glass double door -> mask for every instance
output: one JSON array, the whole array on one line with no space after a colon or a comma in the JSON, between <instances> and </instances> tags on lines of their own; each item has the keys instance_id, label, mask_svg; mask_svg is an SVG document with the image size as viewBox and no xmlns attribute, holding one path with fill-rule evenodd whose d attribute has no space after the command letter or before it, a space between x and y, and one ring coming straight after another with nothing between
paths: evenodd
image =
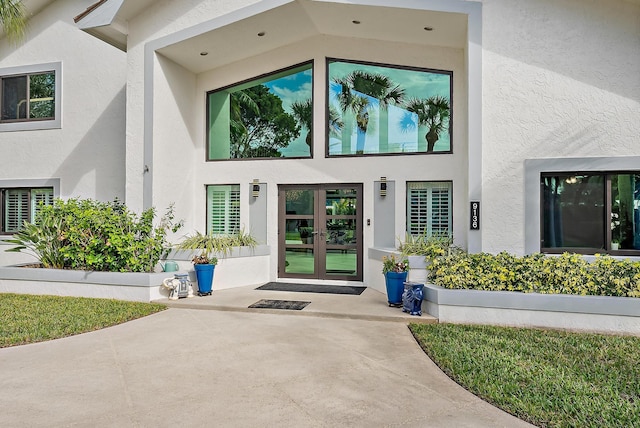
<instances>
[{"instance_id":1,"label":"glass double door","mask_svg":"<svg viewBox=\"0 0 640 428\"><path fill-rule=\"evenodd\" d=\"M330 185L279 185L279 277L347 280L362 281L362 184L332 184Z\"/></svg>"}]
</instances>

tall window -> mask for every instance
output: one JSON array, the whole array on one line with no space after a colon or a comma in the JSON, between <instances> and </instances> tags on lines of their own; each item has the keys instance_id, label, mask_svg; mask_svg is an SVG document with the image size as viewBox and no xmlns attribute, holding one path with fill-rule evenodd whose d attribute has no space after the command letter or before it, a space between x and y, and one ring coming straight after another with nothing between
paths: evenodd
<instances>
[{"instance_id":1,"label":"tall window","mask_svg":"<svg viewBox=\"0 0 640 428\"><path fill-rule=\"evenodd\" d=\"M240 229L240 185L211 185L207 187L207 233L216 235L225 234L225 235L238 233Z\"/></svg>"},{"instance_id":2,"label":"tall window","mask_svg":"<svg viewBox=\"0 0 640 428\"><path fill-rule=\"evenodd\" d=\"M8 188L0 190L2 205L1 213L2 221L0 232L6 234L18 232L22 227L24 222L34 222L36 218L36 214L43 205L53 205L53 188Z\"/></svg>"},{"instance_id":3,"label":"tall window","mask_svg":"<svg viewBox=\"0 0 640 428\"><path fill-rule=\"evenodd\" d=\"M409 182L407 185L407 232L412 235L425 234L429 236L450 236L452 231L452 182Z\"/></svg>"},{"instance_id":4,"label":"tall window","mask_svg":"<svg viewBox=\"0 0 640 428\"><path fill-rule=\"evenodd\" d=\"M451 152L452 72L445 71L397 67L393 66L329 59L327 67L328 89L328 101L327 124L328 145L327 152L329 156L386 154L393 153L422 153Z\"/></svg>"},{"instance_id":5,"label":"tall window","mask_svg":"<svg viewBox=\"0 0 640 428\"><path fill-rule=\"evenodd\" d=\"M542 198L542 250L548 252L558 252L566 250L587 253L624 250L631 251L640 251L640 173L632 172L608 173L544 174L541 178Z\"/></svg>"},{"instance_id":6,"label":"tall window","mask_svg":"<svg viewBox=\"0 0 640 428\"><path fill-rule=\"evenodd\" d=\"M303 158L312 156L312 139L313 117L312 86L313 64L309 62L232 86L209 92L207 96L207 110L208 124L207 143L209 160L261 158Z\"/></svg>"},{"instance_id":7,"label":"tall window","mask_svg":"<svg viewBox=\"0 0 640 428\"><path fill-rule=\"evenodd\" d=\"M8 76L4 76L0 78L1 82L0 86L1 94L1 112L0 121L5 122L43 120L55 118L55 71L49 71L47 72Z\"/></svg>"}]
</instances>

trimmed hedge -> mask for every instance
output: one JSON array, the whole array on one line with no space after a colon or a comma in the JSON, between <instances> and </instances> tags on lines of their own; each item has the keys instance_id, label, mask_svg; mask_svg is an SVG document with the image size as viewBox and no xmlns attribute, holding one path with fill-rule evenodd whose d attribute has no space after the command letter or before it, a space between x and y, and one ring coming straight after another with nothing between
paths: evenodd
<instances>
[{"instance_id":1,"label":"trimmed hedge","mask_svg":"<svg viewBox=\"0 0 640 428\"><path fill-rule=\"evenodd\" d=\"M562 294L631 297L640 297L640 262L615 259L607 255L597 255L593 262L587 261L582 255L566 253L556 257L537 254L520 257L503 252L496 255L485 253L474 254L460 253L432 259L429 278L434 284L450 289L473 289L482 290L532 292L544 294Z\"/></svg>"}]
</instances>

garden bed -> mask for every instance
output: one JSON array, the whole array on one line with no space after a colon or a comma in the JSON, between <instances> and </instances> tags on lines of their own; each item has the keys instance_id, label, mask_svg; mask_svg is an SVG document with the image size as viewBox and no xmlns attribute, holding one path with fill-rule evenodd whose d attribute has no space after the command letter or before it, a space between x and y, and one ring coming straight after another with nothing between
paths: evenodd
<instances>
[{"instance_id":1,"label":"garden bed","mask_svg":"<svg viewBox=\"0 0 640 428\"><path fill-rule=\"evenodd\" d=\"M132 301L148 302L169 297L161 285L163 279L174 276L175 272L135 273L80 271L75 270L45 269L37 267L9 266L0 268L0 293L8 293L107 298ZM235 249L218 263L216 269L213 290L237 287L268 282L269 274L269 246L258 246L252 249L247 248ZM194 272L189 255L185 251L171 254L178 263L182 272ZM191 280L195 283L195 277L191 274Z\"/></svg>"},{"instance_id":2,"label":"garden bed","mask_svg":"<svg viewBox=\"0 0 640 428\"><path fill-rule=\"evenodd\" d=\"M627 297L591 296L527 293L503 291L457 290L446 289L428 283L425 287L425 301L422 309L443 323L481 324L526 327L556 328L569 330L640 335L640 299Z\"/></svg>"}]
</instances>

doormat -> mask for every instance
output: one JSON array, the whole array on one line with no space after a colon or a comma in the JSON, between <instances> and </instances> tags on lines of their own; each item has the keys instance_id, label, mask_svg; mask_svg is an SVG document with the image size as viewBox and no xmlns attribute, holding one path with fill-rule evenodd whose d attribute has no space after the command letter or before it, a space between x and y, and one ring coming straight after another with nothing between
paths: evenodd
<instances>
[{"instance_id":1,"label":"doormat","mask_svg":"<svg viewBox=\"0 0 640 428\"><path fill-rule=\"evenodd\" d=\"M299 301L279 300L274 300L262 299L257 302L247 307L250 308L260 308L275 309L298 310L302 310L312 302Z\"/></svg>"},{"instance_id":2,"label":"doormat","mask_svg":"<svg viewBox=\"0 0 640 428\"><path fill-rule=\"evenodd\" d=\"M296 292L317 293L353 295L360 295L367 287L351 286L319 285L309 284L284 283L274 282L270 282L255 289L264 290Z\"/></svg>"}]
</instances>

